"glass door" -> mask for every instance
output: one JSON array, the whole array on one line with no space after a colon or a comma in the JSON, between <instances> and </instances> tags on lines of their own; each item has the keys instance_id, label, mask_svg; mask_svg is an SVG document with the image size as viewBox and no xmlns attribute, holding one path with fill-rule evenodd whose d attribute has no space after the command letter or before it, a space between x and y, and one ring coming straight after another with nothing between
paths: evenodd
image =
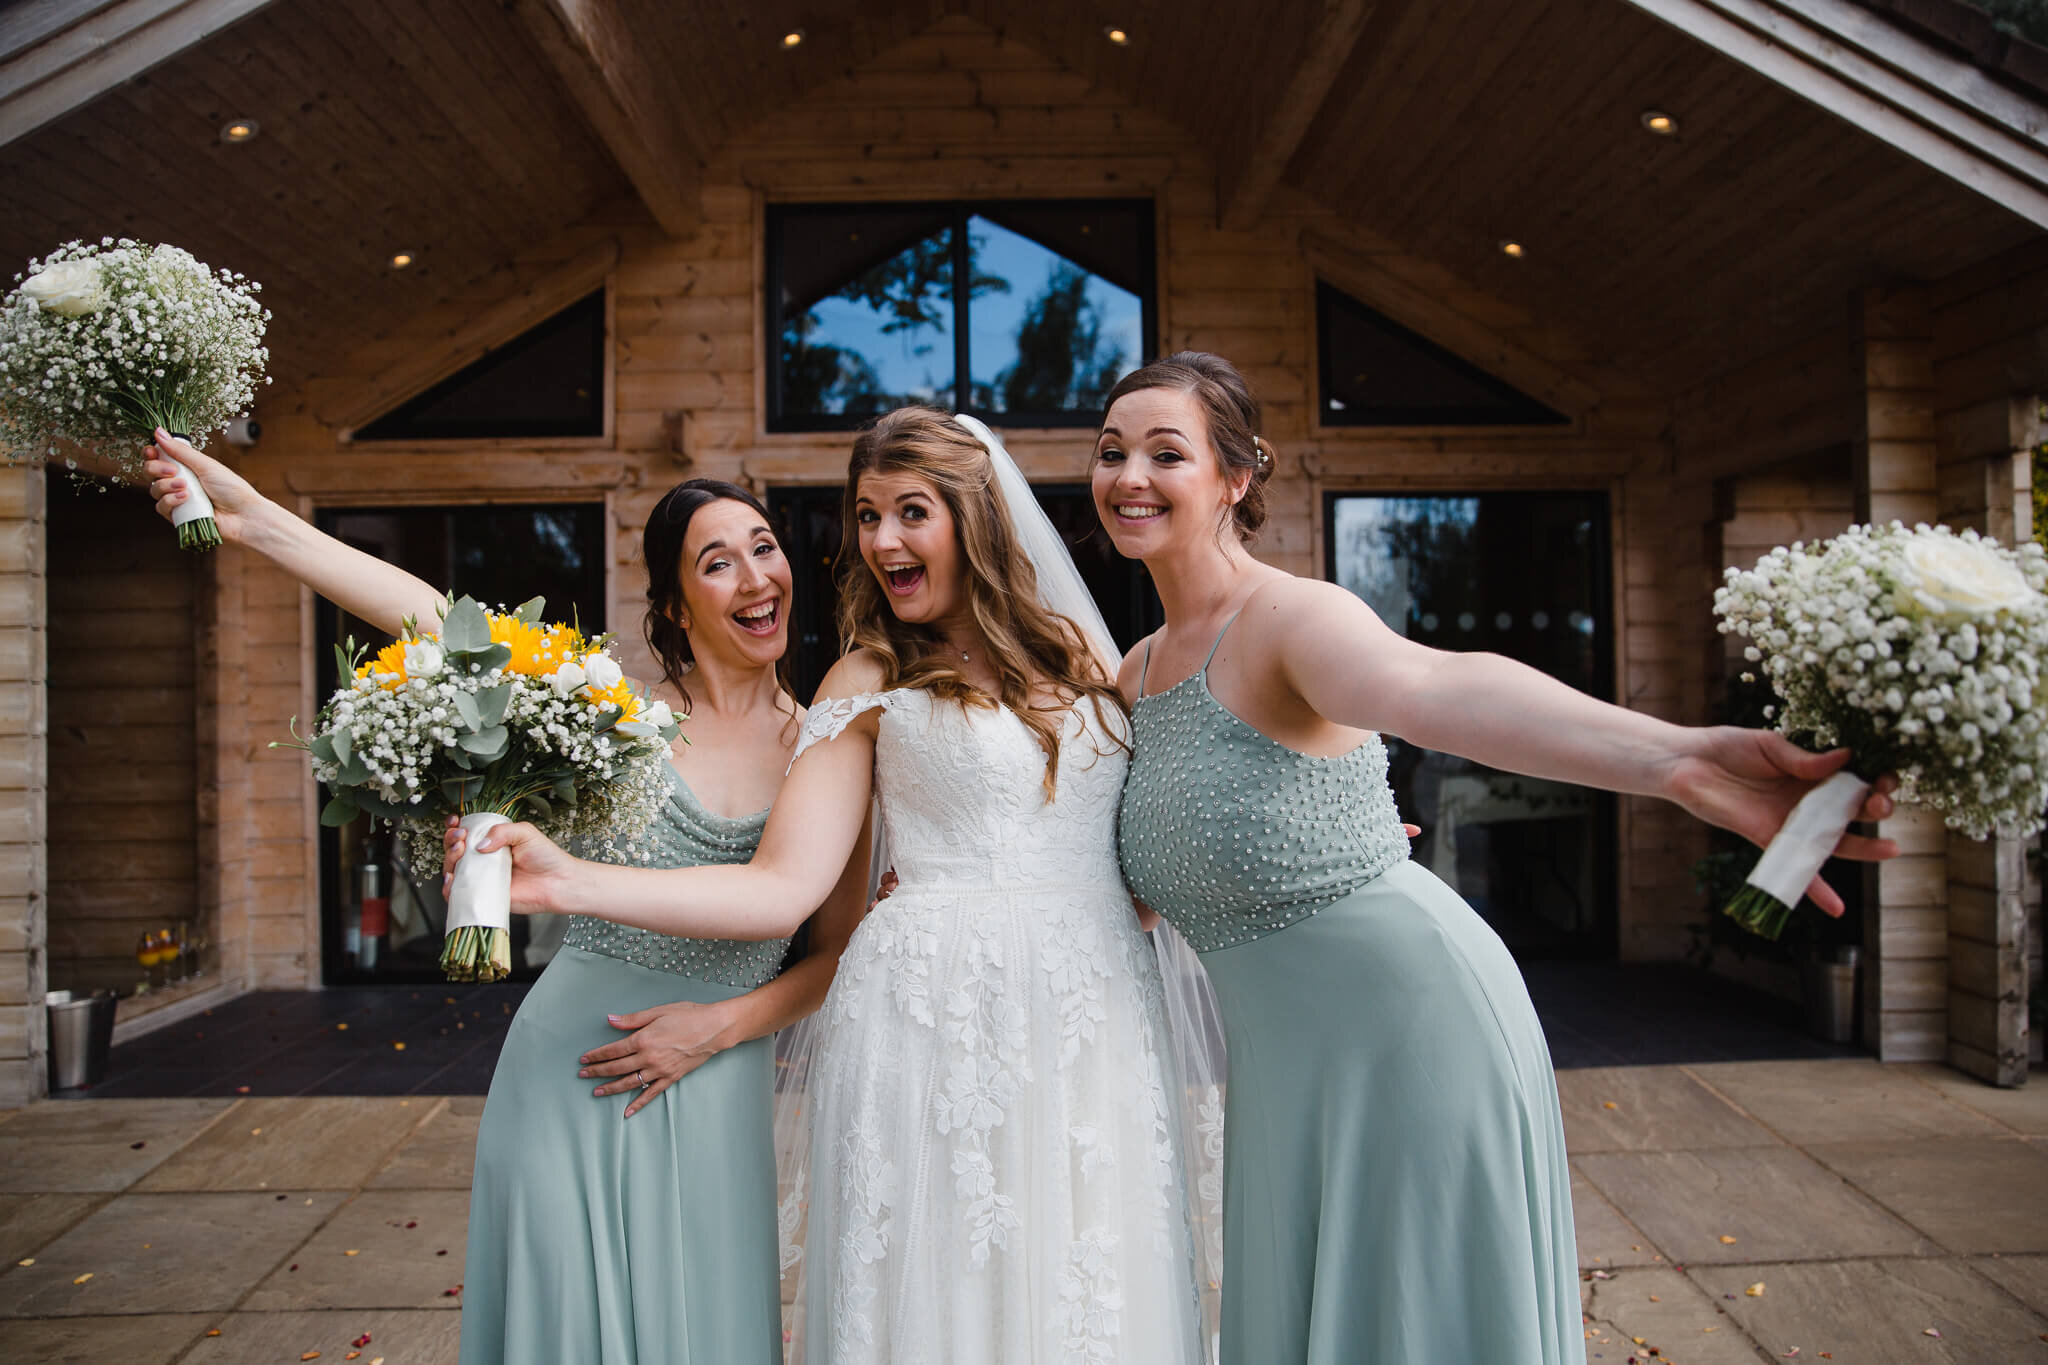
<instances>
[{"instance_id":1,"label":"glass door","mask_svg":"<svg viewBox=\"0 0 2048 1365\"><path fill-rule=\"evenodd\" d=\"M329 534L435 584L495 607L545 596L549 617L577 617L592 633L605 630L605 516L601 503L319 510L314 523ZM438 965L445 911L437 880L417 881L404 874L391 831L360 818L345 827L319 830L324 980L330 984L442 980ZM317 692L322 701L337 687L332 645L348 638L382 643L380 631L322 599L316 599ZM565 916L513 917L514 979L530 979L547 963L567 927Z\"/></svg>"},{"instance_id":2,"label":"glass door","mask_svg":"<svg viewBox=\"0 0 2048 1365\"><path fill-rule=\"evenodd\" d=\"M1325 509L1328 576L1366 600L1390 627L1410 639L1444 650L1488 650L1527 663L1595 697L1611 701L1613 645L1607 498L1598 492L1500 492L1473 494L1327 494ZM1423 827L1412 856L1461 893L1521 957L1603 957L1616 952L1616 823L1613 797L1589 789L1516 775L1389 737L1390 774L1403 818Z\"/></svg>"}]
</instances>

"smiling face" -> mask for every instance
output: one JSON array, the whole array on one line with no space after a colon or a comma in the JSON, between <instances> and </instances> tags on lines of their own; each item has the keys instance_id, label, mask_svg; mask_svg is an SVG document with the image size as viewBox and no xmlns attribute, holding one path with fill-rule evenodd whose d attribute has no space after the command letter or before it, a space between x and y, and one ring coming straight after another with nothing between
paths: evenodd
<instances>
[{"instance_id":1,"label":"smiling face","mask_svg":"<svg viewBox=\"0 0 2048 1365\"><path fill-rule=\"evenodd\" d=\"M727 497L704 504L691 516L678 566L679 584L687 615L690 646L699 658L716 657L744 666L772 666L786 649L792 578L790 567L765 519L755 508Z\"/></svg>"},{"instance_id":2,"label":"smiling face","mask_svg":"<svg viewBox=\"0 0 2048 1365\"><path fill-rule=\"evenodd\" d=\"M1091 475L1091 488L1099 517L1120 554L1143 560L1197 543L1213 547L1220 532L1227 535L1231 507L1244 496L1251 474L1227 469L1210 440L1207 419L1194 394L1174 388L1154 387L1127 392L1112 405L1099 432Z\"/></svg>"},{"instance_id":3,"label":"smiling face","mask_svg":"<svg viewBox=\"0 0 2048 1365\"><path fill-rule=\"evenodd\" d=\"M877 580L893 613L902 621L937 625L962 609L961 568L964 559L951 509L930 481L908 472L870 471L858 475L855 512L861 556Z\"/></svg>"}]
</instances>

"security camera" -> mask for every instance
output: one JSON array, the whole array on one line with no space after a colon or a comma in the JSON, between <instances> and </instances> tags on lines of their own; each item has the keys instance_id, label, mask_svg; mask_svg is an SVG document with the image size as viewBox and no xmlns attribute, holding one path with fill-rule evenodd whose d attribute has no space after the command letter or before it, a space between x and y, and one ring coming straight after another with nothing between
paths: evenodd
<instances>
[{"instance_id":1,"label":"security camera","mask_svg":"<svg viewBox=\"0 0 2048 1365\"><path fill-rule=\"evenodd\" d=\"M232 420L225 426L224 437L229 444L240 446L254 446L261 435L261 425L257 420L248 418Z\"/></svg>"}]
</instances>

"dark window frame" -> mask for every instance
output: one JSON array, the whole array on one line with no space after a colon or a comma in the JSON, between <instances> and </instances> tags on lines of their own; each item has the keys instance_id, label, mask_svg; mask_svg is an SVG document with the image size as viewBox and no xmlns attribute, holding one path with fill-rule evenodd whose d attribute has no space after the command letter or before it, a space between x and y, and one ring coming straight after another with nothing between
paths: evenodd
<instances>
[{"instance_id":1,"label":"dark window frame","mask_svg":"<svg viewBox=\"0 0 2048 1365\"><path fill-rule=\"evenodd\" d=\"M1316 366L1315 423L1322 428L1449 427L1526 427L1549 430L1573 425L1574 418L1544 403L1317 275L1315 303L1317 361ZM1504 409L1467 408L1450 405L1419 405L1331 410L1329 401L1332 390L1333 348L1330 341L1332 309L1351 307L1369 315L1375 325L1510 404Z\"/></svg>"},{"instance_id":2,"label":"dark window frame","mask_svg":"<svg viewBox=\"0 0 2048 1365\"><path fill-rule=\"evenodd\" d=\"M765 430L772 433L852 431L871 419L871 414L785 414L781 352L784 318L781 298L783 225L792 217L877 211L949 213L955 280L969 272L966 221L991 209L1143 210L1139 242L1141 345L1140 366L1159 355L1157 224L1157 201L1142 196L1038 199L996 198L773 203L766 206L764 229L764 326L762 363L764 368ZM994 412L968 404L972 383L968 314L970 301L957 287L953 292L954 409L1007 428L1077 428L1097 425L1100 412Z\"/></svg>"},{"instance_id":3,"label":"dark window frame","mask_svg":"<svg viewBox=\"0 0 2048 1365\"><path fill-rule=\"evenodd\" d=\"M602 284L487 351L461 369L361 424L348 434L350 443L395 448L456 445L478 441L521 440L539 442L603 443L611 438L614 405L611 394L612 334L611 301L608 287ZM590 356L594 377L591 413L573 418L538 420L521 418L479 421L458 432L409 430L423 411L493 367L547 341L562 330L587 322L586 310L597 314Z\"/></svg>"},{"instance_id":4,"label":"dark window frame","mask_svg":"<svg viewBox=\"0 0 2048 1365\"><path fill-rule=\"evenodd\" d=\"M1426 499L1547 498L1584 497L1597 499L1599 515L1592 519L1596 543L1590 599L1597 605L1603 628L1595 634L1593 675L1598 684L1591 696L1621 706L1622 680L1618 675L1620 611L1615 599L1618 489L1608 484L1531 488L1505 487L1396 487L1368 483L1320 490L1321 569L1325 581L1338 584L1336 505L1343 498ZM1619 796L1591 787L1593 794L1593 890L1600 918L1599 927L1574 943L1527 955L1530 960L1614 961L1620 950L1622 832Z\"/></svg>"}]
</instances>

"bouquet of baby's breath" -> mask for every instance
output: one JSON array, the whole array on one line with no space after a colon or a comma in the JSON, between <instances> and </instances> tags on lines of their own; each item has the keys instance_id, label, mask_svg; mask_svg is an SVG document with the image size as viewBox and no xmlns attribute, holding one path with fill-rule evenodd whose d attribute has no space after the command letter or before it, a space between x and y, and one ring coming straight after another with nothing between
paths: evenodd
<instances>
[{"instance_id":1,"label":"bouquet of baby's breath","mask_svg":"<svg viewBox=\"0 0 2048 1365\"><path fill-rule=\"evenodd\" d=\"M97 244L73 242L34 262L0 303L0 446L10 458L43 460L62 454L61 442L86 449L131 478L140 476L146 446L158 427L202 445L206 434L247 413L269 358L262 339L270 316L255 297L261 286L232 271L215 271L178 247L104 238ZM196 479L186 477L191 496L172 513L183 549L212 549L221 543L210 504Z\"/></svg>"},{"instance_id":2,"label":"bouquet of baby's breath","mask_svg":"<svg viewBox=\"0 0 2048 1365\"><path fill-rule=\"evenodd\" d=\"M1901 780L1899 800L1941 812L1948 827L1974 838L2027 836L2041 830L2048 801L2048 557L2037 543L2010 550L1974 532L1894 524L1854 527L1828 542L1774 549L1749 572L1730 569L1714 603L1724 631L1749 637L1745 658L1758 665L1784 703L1774 718L1779 731L1812 748L1849 747L1851 766L1811 792L1791 814L1726 912L1754 931L1776 939L1806 887L1861 806L1872 778L1895 771Z\"/></svg>"},{"instance_id":3,"label":"bouquet of baby's breath","mask_svg":"<svg viewBox=\"0 0 2048 1365\"><path fill-rule=\"evenodd\" d=\"M321 823L340 826L363 813L396 821L415 875L432 879L442 871L442 823L455 813L473 841L496 824L529 819L558 841L626 841L645 828L670 793L663 765L679 727L667 703L639 696L606 651L607 638L587 639L572 625L543 623L538 598L507 614L490 613L466 596L446 608L437 635L408 624L401 638L369 658L352 641L336 651L341 676L349 680L321 709L304 747L312 754L314 774L332 792ZM462 858L451 890L442 965L450 979L496 981L509 973L510 853L503 849Z\"/></svg>"}]
</instances>

